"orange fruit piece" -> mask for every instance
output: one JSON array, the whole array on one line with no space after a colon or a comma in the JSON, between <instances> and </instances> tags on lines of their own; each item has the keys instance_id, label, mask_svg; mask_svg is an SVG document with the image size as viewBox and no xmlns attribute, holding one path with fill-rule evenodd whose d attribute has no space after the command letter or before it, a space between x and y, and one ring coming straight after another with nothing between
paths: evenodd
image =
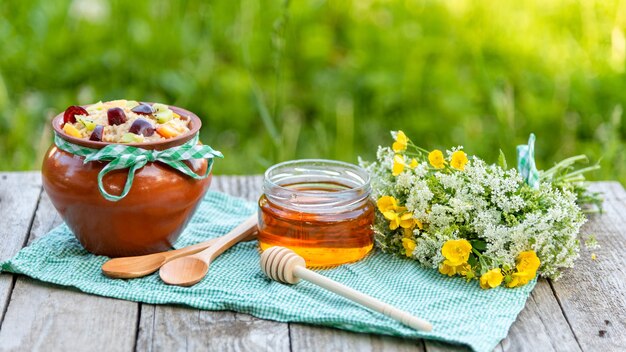
<instances>
[{"instance_id":1,"label":"orange fruit piece","mask_svg":"<svg viewBox=\"0 0 626 352\"><path fill-rule=\"evenodd\" d=\"M66 123L63 127L63 131L67 134L73 137L80 138L82 137L81 133L79 131L76 127L69 123Z\"/></svg>"},{"instance_id":2,"label":"orange fruit piece","mask_svg":"<svg viewBox=\"0 0 626 352\"><path fill-rule=\"evenodd\" d=\"M165 125L160 125L162 126L157 127L156 132L163 137L168 139L171 138L178 136L180 133L173 128L169 126Z\"/></svg>"}]
</instances>

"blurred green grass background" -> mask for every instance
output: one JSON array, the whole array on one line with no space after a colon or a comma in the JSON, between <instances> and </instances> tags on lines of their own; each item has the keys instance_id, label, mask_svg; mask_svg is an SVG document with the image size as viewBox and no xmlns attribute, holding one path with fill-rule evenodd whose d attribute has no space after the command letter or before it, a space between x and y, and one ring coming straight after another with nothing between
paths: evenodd
<instances>
[{"instance_id":1,"label":"blurred green grass background","mask_svg":"<svg viewBox=\"0 0 626 352\"><path fill-rule=\"evenodd\" d=\"M626 129L623 110L626 104L626 1L558 1L554 0L482 1L363 0L341 1L209 1L34 0L0 2L0 170L37 169L52 138L48 120L70 105L122 98L169 103L194 111L203 119L202 140L225 153L226 158L216 164L216 173L257 174L275 162L296 158L319 157L356 162L357 155L373 160L377 145L392 143L388 130L403 129L415 143L430 149L464 145L468 153L481 155L490 162L496 160L500 147L511 161L515 159L515 146L525 142L532 131L539 137L536 148L538 167L546 169L561 158L585 152L593 161L601 160L602 169L590 176L595 179L617 179L626 185Z\"/></svg>"}]
</instances>

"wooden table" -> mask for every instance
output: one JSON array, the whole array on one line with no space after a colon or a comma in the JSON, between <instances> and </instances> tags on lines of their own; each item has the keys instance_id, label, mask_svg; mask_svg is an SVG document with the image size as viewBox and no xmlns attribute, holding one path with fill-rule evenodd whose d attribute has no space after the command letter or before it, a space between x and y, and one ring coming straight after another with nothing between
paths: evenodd
<instances>
[{"instance_id":1,"label":"wooden table","mask_svg":"<svg viewBox=\"0 0 626 352\"><path fill-rule=\"evenodd\" d=\"M1 274L0 282L0 351L109 351L244 350L297 351L302 350L325 351L429 351L464 350L457 346L373 335L351 333L334 329L269 321L230 311L202 311L179 306L158 306L89 295L75 290L43 283L24 276ZM497 347L496 351L626 351L626 192L618 182L593 183L593 190L605 192L605 214L591 217L582 232L583 238L593 233L602 247L596 250L597 259L592 261L590 251L583 248L575 269L567 271L560 281L540 280L508 335ZM62 222L42 188L39 172L20 173L0 173L0 259L5 260ZM261 176L223 176L214 178L212 189L253 200L257 198L262 182Z\"/></svg>"}]
</instances>

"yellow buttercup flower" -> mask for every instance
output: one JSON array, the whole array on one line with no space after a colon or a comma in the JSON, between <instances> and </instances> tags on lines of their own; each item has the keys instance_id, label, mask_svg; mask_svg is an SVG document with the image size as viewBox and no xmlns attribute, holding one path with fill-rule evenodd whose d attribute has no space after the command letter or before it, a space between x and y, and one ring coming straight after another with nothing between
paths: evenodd
<instances>
[{"instance_id":1,"label":"yellow buttercup flower","mask_svg":"<svg viewBox=\"0 0 626 352\"><path fill-rule=\"evenodd\" d=\"M418 165L418 161L414 158L410 160L409 167L413 169L417 167Z\"/></svg>"},{"instance_id":2,"label":"yellow buttercup flower","mask_svg":"<svg viewBox=\"0 0 626 352\"><path fill-rule=\"evenodd\" d=\"M461 270L460 273L462 276L466 277L466 279L470 280L474 278L475 278L475 274L471 267L468 263L463 264L468 268L465 270Z\"/></svg>"},{"instance_id":3,"label":"yellow buttercup flower","mask_svg":"<svg viewBox=\"0 0 626 352\"><path fill-rule=\"evenodd\" d=\"M415 219L413 218L413 214L409 212L405 213L400 216L400 226L403 228L407 229L411 229L415 227Z\"/></svg>"},{"instance_id":4,"label":"yellow buttercup flower","mask_svg":"<svg viewBox=\"0 0 626 352\"><path fill-rule=\"evenodd\" d=\"M377 204L378 210L382 213L390 211L398 209L397 208L397 201L394 197L388 196L382 196L382 197L378 199Z\"/></svg>"},{"instance_id":5,"label":"yellow buttercup flower","mask_svg":"<svg viewBox=\"0 0 626 352\"><path fill-rule=\"evenodd\" d=\"M439 268L439 272L444 275L452 276L456 274L456 267L454 266L450 266L446 264L445 263L440 264Z\"/></svg>"},{"instance_id":6,"label":"yellow buttercup flower","mask_svg":"<svg viewBox=\"0 0 626 352\"><path fill-rule=\"evenodd\" d=\"M392 146L392 148L395 152L399 152L403 151L407 149L408 139L403 131L399 130L396 135L396 137L395 141Z\"/></svg>"},{"instance_id":7,"label":"yellow buttercup flower","mask_svg":"<svg viewBox=\"0 0 626 352\"><path fill-rule=\"evenodd\" d=\"M402 219L403 218L400 225L403 229L404 233L404 237L408 238L412 237L413 233L413 231L416 226L421 230L423 229L423 225L421 221L414 218L412 213L406 213L400 218Z\"/></svg>"},{"instance_id":8,"label":"yellow buttercup flower","mask_svg":"<svg viewBox=\"0 0 626 352\"><path fill-rule=\"evenodd\" d=\"M464 263L457 267L457 271L460 275L465 276L469 278L473 278L474 276L474 274L470 264L466 263Z\"/></svg>"},{"instance_id":9,"label":"yellow buttercup flower","mask_svg":"<svg viewBox=\"0 0 626 352\"><path fill-rule=\"evenodd\" d=\"M467 262L470 253L472 248L471 244L467 240L463 239L457 240L448 240L443 246L441 250L442 254L446 259L448 266L457 266Z\"/></svg>"},{"instance_id":10,"label":"yellow buttercup flower","mask_svg":"<svg viewBox=\"0 0 626 352\"><path fill-rule=\"evenodd\" d=\"M411 257L414 249L415 249L416 245L415 241L411 240L413 239L406 238L402 238L402 243L405 250L405 254L407 257Z\"/></svg>"},{"instance_id":11,"label":"yellow buttercup flower","mask_svg":"<svg viewBox=\"0 0 626 352\"><path fill-rule=\"evenodd\" d=\"M395 230L399 227L406 228L413 228L415 223L412 217L412 213L401 213L407 210L405 207L398 207L397 211L391 210L383 212L383 216L391 222L389 226L391 230Z\"/></svg>"},{"instance_id":12,"label":"yellow buttercup flower","mask_svg":"<svg viewBox=\"0 0 626 352\"><path fill-rule=\"evenodd\" d=\"M389 211L383 212L383 216L388 220L390 221L389 227L392 231L398 228L400 223L398 214L394 211L393 210Z\"/></svg>"},{"instance_id":13,"label":"yellow buttercup flower","mask_svg":"<svg viewBox=\"0 0 626 352\"><path fill-rule=\"evenodd\" d=\"M522 252L517 256L516 261L516 267L518 271L531 272L536 272L540 265L540 261L535 252L531 250Z\"/></svg>"},{"instance_id":14,"label":"yellow buttercup flower","mask_svg":"<svg viewBox=\"0 0 626 352\"><path fill-rule=\"evenodd\" d=\"M529 275L529 273L525 272L516 272L511 275L511 280L507 285L509 288L522 286L527 284L536 276L534 275Z\"/></svg>"},{"instance_id":15,"label":"yellow buttercup flower","mask_svg":"<svg viewBox=\"0 0 626 352\"><path fill-rule=\"evenodd\" d=\"M378 199L377 204L378 210L382 213L384 217L390 221L390 229L394 230L400 227L411 230L416 226L416 220L412 218L413 214L407 211L406 207L402 206L398 206L397 201L394 197L390 196L383 196Z\"/></svg>"},{"instance_id":16,"label":"yellow buttercup flower","mask_svg":"<svg viewBox=\"0 0 626 352\"><path fill-rule=\"evenodd\" d=\"M467 263L463 263L459 265L453 266L455 265L449 265L449 263L446 259L439 267L439 272L444 275L453 276L457 274L464 276L471 272L471 266Z\"/></svg>"},{"instance_id":17,"label":"yellow buttercup flower","mask_svg":"<svg viewBox=\"0 0 626 352\"><path fill-rule=\"evenodd\" d=\"M445 163L443 154L440 150L436 149L436 150L431 151L428 156L428 159L431 165L436 168L440 169L444 168Z\"/></svg>"},{"instance_id":18,"label":"yellow buttercup flower","mask_svg":"<svg viewBox=\"0 0 626 352\"><path fill-rule=\"evenodd\" d=\"M463 171L468 161L467 155L462 151L461 150L457 150L452 154L450 164L455 169Z\"/></svg>"},{"instance_id":19,"label":"yellow buttercup flower","mask_svg":"<svg viewBox=\"0 0 626 352\"><path fill-rule=\"evenodd\" d=\"M535 252L531 250L522 252L517 256L516 261L516 268L517 272L513 273L510 281L507 285L507 287L516 287L525 285L535 278L538 269L540 265L540 261Z\"/></svg>"},{"instance_id":20,"label":"yellow buttercup flower","mask_svg":"<svg viewBox=\"0 0 626 352\"><path fill-rule=\"evenodd\" d=\"M383 215L386 219L390 221L389 228L392 230L394 230L401 226L400 225L401 221L400 214L392 210L391 211L383 212Z\"/></svg>"},{"instance_id":21,"label":"yellow buttercup flower","mask_svg":"<svg viewBox=\"0 0 626 352\"><path fill-rule=\"evenodd\" d=\"M480 287L484 289L494 288L500 285L503 280L503 276L500 268L495 268L483 274L480 278Z\"/></svg>"},{"instance_id":22,"label":"yellow buttercup flower","mask_svg":"<svg viewBox=\"0 0 626 352\"><path fill-rule=\"evenodd\" d=\"M393 159L392 174L394 176L398 176L404 170L405 164L404 160L401 155L396 154Z\"/></svg>"}]
</instances>

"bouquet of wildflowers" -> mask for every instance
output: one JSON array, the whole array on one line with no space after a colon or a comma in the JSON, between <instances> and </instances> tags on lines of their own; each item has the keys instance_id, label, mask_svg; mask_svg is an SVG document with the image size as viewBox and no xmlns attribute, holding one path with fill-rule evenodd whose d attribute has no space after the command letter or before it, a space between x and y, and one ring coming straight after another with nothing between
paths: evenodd
<instances>
[{"instance_id":1,"label":"bouquet of wildflowers","mask_svg":"<svg viewBox=\"0 0 626 352\"><path fill-rule=\"evenodd\" d=\"M582 157L567 159L546 172L538 172L534 167L533 151L534 135L527 146L518 147L528 158L522 160L520 170L508 168L502 152L498 164L489 164L475 156L469 157L460 146L444 152L437 150L428 151L413 144L402 131L391 132L395 141L391 147L379 147L376 162L359 162L370 174L372 187L378 210L374 226L377 244L383 251L408 257L447 276L461 276L468 280L478 279L482 288L492 288L503 285L510 288L525 285L539 274L545 277L557 278L563 268L571 267L578 256L579 246L577 235L586 219L578 201L600 202L599 195L587 193L581 178L583 173L599 166L574 171L572 165Z\"/></svg>"}]
</instances>

